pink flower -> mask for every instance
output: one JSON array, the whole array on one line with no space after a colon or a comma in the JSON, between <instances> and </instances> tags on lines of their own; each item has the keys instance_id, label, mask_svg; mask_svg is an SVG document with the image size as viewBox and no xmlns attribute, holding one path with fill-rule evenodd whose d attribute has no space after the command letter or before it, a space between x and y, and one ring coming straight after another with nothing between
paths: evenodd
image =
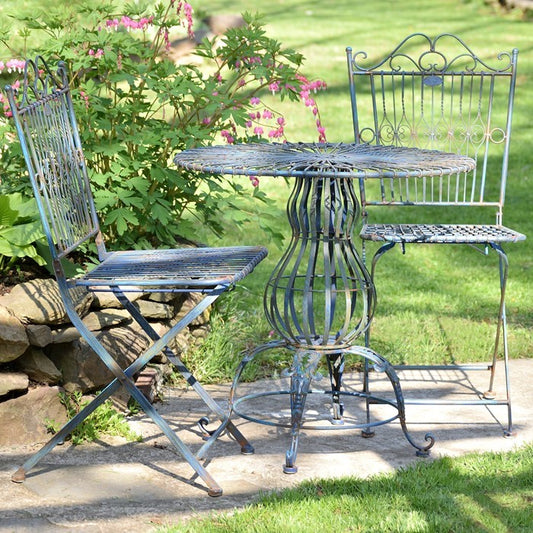
<instances>
[{"instance_id":1,"label":"pink flower","mask_svg":"<svg viewBox=\"0 0 533 533\"><path fill-rule=\"evenodd\" d=\"M280 90L279 85L277 82L273 82L269 84L269 90L274 94Z\"/></svg>"},{"instance_id":2,"label":"pink flower","mask_svg":"<svg viewBox=\"0 0 533 533\"><path fill-rule=\"evenodd\" d=\"M250 99L250 104L252 105L256 105L260 103L260 99L259 98L255 96Z\"/></svg>"},{"instance_id":3,"label":"pink flower","mask_svg":"<svg viewBox=\"0 0 533 533\"><path fill-rule=\"evenodd\" d=\"M194 39L193 24L194 26L193 18L192 16L194 11L192 7L189 3L180 1L177 7L176 13L179 17L183 9L184 18L181 23L183 27L187 29L187 32L190 39Z\"/></svg>"},{"instance_id":4,"label":"pink flower","mask_svg":"<svg viewBox=\"0 0 533 533\"><path fill-rule=\"evenodd\" d=\"M86 109L90 108L89 107L89 98L87 94L82 90L80 90L80 97L81 97L85 104Z\"/></svg>"},{"instance_id":5,"label":"pink flower","mask_svg":"<svg viewBox=\"0 0 533 533\"><path fill-rule=\"evenodd\" d=\"M262 127L258 126L257 125L254 129L254 134L259 136L263 135L264 131Z\"/></svg>"},{"instance_id":6,"label":"pink flower","mask_svg":"<svg viewBox=\"0 0 533 533\"><path fill-rule=\"evenodd\" d=\"M104 50L102 49L98 49L95 54L96 59L97 58L99 58L104 54Z\"/></svg>"},{"instance_id":7,"label":"pink flower","mask_svg":"<svg viewBox=\"0 0 533 533\"><path fill-rule=\"evenodd\" d=\"M271 119L272 117L273 116L271 111L267 109L265 109L262 115L263 119Z\"/></svg>"},{"instance_id":8,"label":"pink flower","mask_svg":"<svg viewBox=\"0 0 533 533\"><path fill-rule=\"evenodd\" d=\"M5 68L7 68L8 72L18 72L22 73L25 67L25 60L11 59L4 64L2 61L0 68L0 72Z\"/></svg>"},{"instance_id":9,"label":"pink flower","mask_svg":"<svg viewBox=\"0 0 533 533\"><path fill-rule=\"evenodd\" d=\"M253 186L254 187L258 187L260 182L259 183L259 179L255 176L249 176L249 178Z\"/></svg>"},{"instance_id":10,"label":"pink flower","mask_svg":"<svg viewBox=\"0 0 533 533\"><path fill-rule=\"evenodd\" d=\"M168 53L170 51L171 47L171 43L170 41L168 28L161 28L160 31L161 32L163 33L163 39L165 43L165 49Z\"/></svg>"},{"instance_id":11,"label":"pink flower","mask_svg":"<svg viewBox=\"0 0 533 533\"><path fill-rule=\"evenodd\" d=\"M235 142L234 138L228 130L222 130L221 132L221 136L225 139L228 144L232 144Z\"/></svg>"},{"instance_id":12,"label":"pink flower","mask_svg":"<svg viewBox=\"0 0 533 533\"><path fill-rule=\"evenodd\" d=\"M117 28L119 24L119 20L117 19L111 19L106 21L106 27L111 28Z\"/></svg>"}]
</instances>

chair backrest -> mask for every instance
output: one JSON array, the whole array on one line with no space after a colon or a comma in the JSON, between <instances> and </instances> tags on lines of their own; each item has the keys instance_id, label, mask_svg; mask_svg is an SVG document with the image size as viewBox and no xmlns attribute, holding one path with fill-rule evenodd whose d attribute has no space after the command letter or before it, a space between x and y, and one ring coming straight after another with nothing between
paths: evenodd
<instances>
[{"instance_id":1,"label":"chair backrest","mask_svg":"<svg viewBox=\"0 0 533 533\"><path fill-rule=\"evenodd\" d=\"M23 82L18 90L8 85L6 91L29 174L52 255L57 276L64 275L59 261L87 240L94 238L101 254L104 250L77 126L65 64L60 62L56 73L51 71L42 57L26 61Z\"/></svg>"},{"instance_id":2,"label":"chair backrest","mask_svg":"<svg viewBox=\"0 0 533 533\"><path fill-rule=\"evenodd\" d=\"M517 50L500 53L491 60L482 60L459 38L450 34L442 34L432 39L423 33L416 33L406 38L389 53L377 59L363 51L355 52L347 47L347 57L355 142L414 147L438 150L470 156L478 162L474 172L429 178L383 179L379 184L361 183L363 211L370 205L447 206L489 206L496 209L496 223L501 224L507 176L512 113L516 74Z\"/></svg>"}]
</instances>

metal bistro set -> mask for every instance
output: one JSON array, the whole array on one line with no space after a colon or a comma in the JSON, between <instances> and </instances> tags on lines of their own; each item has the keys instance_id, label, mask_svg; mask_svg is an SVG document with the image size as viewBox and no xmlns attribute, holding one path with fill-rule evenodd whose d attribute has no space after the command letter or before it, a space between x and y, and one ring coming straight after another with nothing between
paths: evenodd
<instances>
[{"instance_id":1,"label":"metal bistro set","mask_svg":"<svg viewBox=\"0 0 533 533\"><path fill-rule=\"evenodd\" d=\"M174 164L186 169L208 173L291 178L293 188L286 209L291 233L289 244L271 275L264 294L264 313L278 337L244 354L229 394L229 410L214 400L168 346L173 338L221 295L249 274L268 252L261 246L151 250L107 251L99 227L72 104L66 68L62 62L53 72L41 57L27 63L22 89L6 90L51 251L60 292L71 321L115 377L103 391L13 474L13 481L22 482L27 472L118 388L124 386L208 487L209 496L219 496L223 491L201 463L212 444L224 431L232 435L246 454L254 449L232 420L239 416L255 422L287 428L291 434L283 471L295 473L300 429L361 429L363 436L371 436L376 426L398 420L406 438L420 456L428 455L435 441L430 433L421 444L408 433L405 405L411 403L453 403L488 406L501 405L507 408L505 435L512 435L512 425L505 301L508 261L501 244L523 240L525 236L503 225L502 216L505 195L518 50L502 53L490 60L481 59L457 37L446 33L433 38L416 32L379 60L369 59L366 53L347 50L348 77L355 142L334 144L295 143L264 143L204 147L177 153ZM487 364L395 367L373 349L370 328L376 305L375 273L378 260L398 243L404 252L408 244L464 244L490 257L495 251L499 270L500 296L493 351ZM135 375L162 351L221 422L196 452L187 447L134 384ZM124 370L85 325L74 307L71 290L80 285L92 291L112 291L154 343L132 364ZM460 401L404 398L396 370L407 368L488 371L488 389ZM150 292L198 292L204 298L161 338L127 296L131 290ZM288 350L293 359L285 374L286 387L240 394L239 386L244 368L260 354L267 356L270 351ZM67 280L60 261L91 239L96 243L100 264L83 276ZM348 354L364 364L361 390L344 387L343 372ZM267 399L284 403L286 415L272 418L256 407ZM384 374L390 383L391 396L372 392L373 372ZM493 392L497 363L502 367L506 394L500 399ZM306 409L306 402L314 394L324 398L325 415ZM327 387L314 388L322 361L330 377ZM364 406L359 417L349 414L344 402L353 399ZM382 417L372 415L376 403L386 407L392 414ZM485 223L478 206L496 214L494 223ZM434 218L421 221L415 206L435 207L418 211ZM353 233L362 219L359 238Z\"/></svg>"}]
</instances>

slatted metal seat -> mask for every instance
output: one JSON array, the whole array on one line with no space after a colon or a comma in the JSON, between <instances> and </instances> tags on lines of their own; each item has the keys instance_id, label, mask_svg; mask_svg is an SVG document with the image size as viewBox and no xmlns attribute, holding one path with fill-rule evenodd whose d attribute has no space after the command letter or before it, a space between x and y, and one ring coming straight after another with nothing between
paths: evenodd
<instances>
[{"instance_id":1,"label":"slatted metal seat","mask_svg":"<svg viewBox=\"0 0 533 533\"><path fill-rule=\"evenodd\" d=\"M497 252L500 278L500 300L494 348L491 363L468 368L490 370L489 386L482 400L473 399L462 403L498 404L507 405L508 423L505 434L510 435L512 431L505 296L508 271L508 258L501 245L524 240L526 236L502 224L507 177L518 50L503 52L488 60L480 58L457 36L445 33L433 38L421 33L415 33L405 38L390 52L375 58L364 52L346 48L355 142L360 143L424 148L469 156L477 162L475 170L430 177L422 175L414 178L393 177L376 180L360 180L363 225L360 233L366 258L368 242L383 243L372 257L371 275L374 279L377 261L399 242L404 252L407 244L467 244L486 254L490 250ZM506 392L503 399L495 400L493 390L496 364L502 350L503 354ZM386 305L386 295L381 294L381 305ZM429 368L404 365L395 368ZM416 403L416 399L406 398L406 403ZM467 368L451 364L450 368Z\"/></svg>"},{"instance_id":2,"label":"slatted metal seat","mask_svg":"<svg viewBox=\"0 0 533 533\"><path fill-rule=\"evenodd\" d=\"M218 497L223 491L200 462L217 437L226 429L240 445L242 453L252 453L254 449L229 419L228 409L215 402L168 345L174 338L223 294L253 271L254 267L267 256L267 250L262 246L209 247L150 250L107 251L98 221L73 108L66 66L62 61L54 73L41 57L26 62L23 84L19 92L8 86L6 91L51 252L60 294L70 320L97 355L113 374L115 378L82 411L71 420L40 450L23 464L12 477L13 481L22 482L27 472L122 385L168 438L174 447L207 485L209 495ZM221 423L194 455L135 385L134 378L154 357L163 352ZM116 361L116 354L110 353L87 327L76 310L70 289L77 286L92 291L111 291L154 343L127 368L122 370ZM132 291L151 293L197 293L202 295L194 306L174 325L160 337L128 296ZM61 262L81 245L94 241L98 250L99 263L93 270L79 277L67 279Z\"/></svg>"}]
</instances>

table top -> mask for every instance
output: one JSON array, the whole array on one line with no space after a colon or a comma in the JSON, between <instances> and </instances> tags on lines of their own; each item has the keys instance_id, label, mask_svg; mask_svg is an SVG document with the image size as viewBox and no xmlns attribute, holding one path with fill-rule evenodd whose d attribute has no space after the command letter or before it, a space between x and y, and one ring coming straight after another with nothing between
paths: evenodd
<instances>
[{"instance_id":1,"label":"table top","mask_svg":"<svg viewBox=\"0 0 533 533\"><path fill-rule=\"evenodd\" d=\"M174 159L175 164L186 169L211 173L256 176L312 177L339 177L362 178L439 176L470 171L475 167L475 161L469 157L432 150L378 145L338 143L250 143L242 144L203 147L190 149L177 154Z\"/></svg>"}]
</instances>

